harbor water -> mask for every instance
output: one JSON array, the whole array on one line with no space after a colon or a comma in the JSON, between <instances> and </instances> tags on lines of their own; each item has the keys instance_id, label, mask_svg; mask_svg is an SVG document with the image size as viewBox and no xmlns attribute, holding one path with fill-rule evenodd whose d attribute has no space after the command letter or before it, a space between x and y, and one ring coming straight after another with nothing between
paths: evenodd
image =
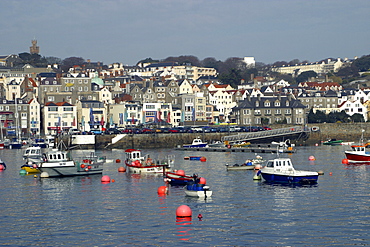
<instances>
[{"instance_id":1,"label":"harbor water","mask_svg":"<svg viewBox=\"0 0 370 247\"><path fill-rule=\"evenodd\" d=\"M106 155L112 162L106 164L103 173L116 181L109 183L101 183L101 174L87 177L42 178L31 175L18 175L22 163L22 150L0 150L0 157L7 165L7 169L0 172L1 245L10 246L356 246L365 246L370 244L369 192L370 178L370 165L343 165L344 151L350 146L297 146L297 153L280 155L291 158L296 169L318 171L323 171L324 175L319 176L318 184L302 186L278 185L253 180L254 170L236 171L227 171L224 164L241 164L247 159L255 158L255 154L238 152L196 152L168 149L152 149L142 150L143 154L149 154L153 159L162 158L170 154L175 156L175 169L183 169L188 176L194 173L205 178L213 193L212 198L202 199L186 197L182 187L169 187L168 195L158 195L157 189L165 184L162 174L154 175L134 174L118 172L118 168L123 165L124 150L97 151L98 154ZM192 211L192 219L176 219L176 209L182 205L188 205ZM191 160L184 160L185 156L205 156L207 161ZM265 159L275 158L277 154L259 154ZM80 152L88 151L74 150L72 155L81 156ZM314 156L316 160L310 161L308 156ZM115 163L118 158L121 162Z\"/></svg>"}]
</instances>

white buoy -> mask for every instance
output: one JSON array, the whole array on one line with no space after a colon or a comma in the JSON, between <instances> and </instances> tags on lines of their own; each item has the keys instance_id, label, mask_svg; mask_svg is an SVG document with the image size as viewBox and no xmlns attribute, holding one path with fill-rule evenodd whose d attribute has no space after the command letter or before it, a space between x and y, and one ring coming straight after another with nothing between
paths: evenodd
<instances>
[{"instance_id":1,"label":"white buoy","mask_svg":"<svg viewBox=\"0 0 370 247\"><path fill-rule=\"evenodd\" d=\"M40 175L41 178L48 178L49 176L50 175L46 172L42 172Z\"/></svg>"}]
</instances>

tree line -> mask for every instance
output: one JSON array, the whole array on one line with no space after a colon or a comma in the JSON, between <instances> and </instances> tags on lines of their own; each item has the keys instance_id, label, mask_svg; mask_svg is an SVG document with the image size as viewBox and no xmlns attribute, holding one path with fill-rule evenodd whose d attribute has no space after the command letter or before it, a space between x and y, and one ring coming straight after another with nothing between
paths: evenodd
<instances>
[{"instance_id":1,"label":"tree line","mask_svg":"<svg viewBox=\"0 0 370 247\"><path fill-rule=\"evenodd\" d=\"M218 73L218 78L222 83L229 84L235 88L243 81L248 82L252 81L255 76L269 76L275 78L276 81L283 79L293 85L309 80L309 78L315 78L318 76L316 72L312 71L308 71L295 75L281 74L277 72L272 72L271 69L274 66L293 65L303 63L308 63L307 59L301 62L297 58L289 62L283 61L278 61L272 64L266 64L257 62L255 67L248 66L243 60L242 58L234 57L227 58L224 62L213 57L208 57L201 60L195 56L189 55L184 55L182 56L171 56L161 60L156 60L151 58L147 58L139 61L137 64L144 63L174 62L180 65L185 65L190 64L194 66L212 68L216 69ZM66 72L70 68L76 65L82 66L87 62L81 57L70 57L63 59L55 57L44 57L38 54L32 54L24 52L19 54L19 59L13 62L13 66L22 66L25 64L30 64L36 67L45 67L50 64L56 64L60 65L62 72ZM370 55L366 55L353 61L351 65L342 67L338 72L328 72L327 77L340 84L349 82L363 77L370 76L370 73L366 73L360 76L360 72L369 71L370 69Z\"/></svg>"}]
</instances>

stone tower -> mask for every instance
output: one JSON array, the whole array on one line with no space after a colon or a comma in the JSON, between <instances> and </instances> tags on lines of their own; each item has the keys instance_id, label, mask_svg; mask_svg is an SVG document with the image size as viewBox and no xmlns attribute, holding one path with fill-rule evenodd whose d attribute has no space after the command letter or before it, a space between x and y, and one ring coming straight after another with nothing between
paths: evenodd
<instances>
[{"instance_id":1,"label":"stone tower","mask_svg":"<svg viewBox=\"0 0 370 247\"><path fill-rule=\"evenodd\" d=\"M30 48L30 54L39 54L39 46L37 46L37 40L32 40L32 46Z\"/></svg>"}]
</instances>

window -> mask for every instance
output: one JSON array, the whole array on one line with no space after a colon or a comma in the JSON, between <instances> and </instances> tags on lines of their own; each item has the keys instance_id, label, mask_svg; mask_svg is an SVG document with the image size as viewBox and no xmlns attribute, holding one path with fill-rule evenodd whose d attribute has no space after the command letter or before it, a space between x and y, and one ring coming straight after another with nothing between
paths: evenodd
<instances>
[{"instance_id":1,"label":"window","mask_svg":"<svg viewBox=\"0 0 370 247\"><path fill-rule=\"evenodd\" d=\"M266 107L270 107L270 102L269 101L265 101L264 106Z\"/></svg>"}]
</instances>

